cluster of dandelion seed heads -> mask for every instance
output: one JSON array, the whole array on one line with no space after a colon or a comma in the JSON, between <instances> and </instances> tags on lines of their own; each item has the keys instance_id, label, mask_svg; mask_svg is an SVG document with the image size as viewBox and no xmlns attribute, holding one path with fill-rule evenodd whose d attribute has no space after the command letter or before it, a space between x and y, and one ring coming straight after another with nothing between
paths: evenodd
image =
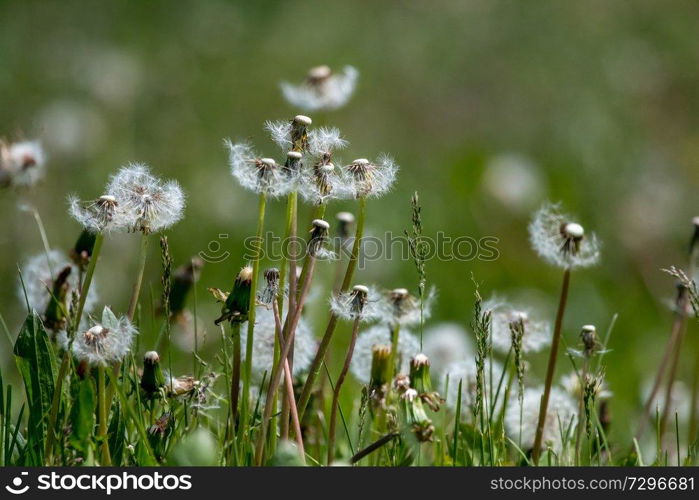
<instances>
[{"instance_id":1,"label":"cluster of dandelion seed heads","mask_svg":"<svg viewBox=\"0 0 699 500\"><path fill-rule=\"evenodd\" d=\"M383 324L370 327L359 335L356 342L354 353L350 366L350 370L357 380L363 383L368 383L370 379L373 353L373 347L379 345L391 345L391 331L388 325ZM420 345L419 340L413 333L406 329L402 329L399 336L398 351L395 358L400 361L400 366L399 373L407 373L409 369L409 363L412 358L420 352Z\"/></svg>"},{"instance_id":2,"label":"cluster of dandelion seed heads","mask_svg":"<svg viewBox=\"0 0 699 500\"><path fill-rule=\"evenodd\" d=\"M105 366L122 361L130 350L137 331L133 324L124 316L116 317L109 308L105 308L101 322L95 324L88 329L77 333L72 343L73 356L79 361L86 362L92 366ZM68 350L68 338L64 335L60 335L58 340L64 350Z\"/></svg>"},{"instance_id":3,"label":"cluster of dandelion seed heads","mask_svg":"<svg viewBox=\"0 0 699 500\"><path fill-rule=\"evenodd\" d=\"M529 226L530 241L534 249L540 257L549 263L565 269L572 269L592 266L599 261L600 251L600 244L594 234L587 234L581 225L574 221L568 216L560 212L559 206L547 203L536 212Z\"/></svg>"},{"instance_id":4,"label":"cluster of dandelion seed heads","mask_svg":"<svg viewBox=\"0 0 699 500\"><path fill-rule=\"evenodd\" d=\"M501 353L506 354L512 346L512 336L510 325L514 322L521 321L524 327L524 333L521 340L521 348L524 353L539 352L551 344L552 334L550 322L533 320L531 312L512 307L508 304L497 299L491 299L483 304L483 309L491 311L491 342L493 349Z\"/></svg>"},{"instance_id":5,"label":"cluster of dandelion seed heads","mask_svg":"<svg viewBox=\"0 0 699 500\"><path fill-rule=\"evenodd\" d=\"M578 406L576 400L565 391L557 387L551 387L548 409L544 422L543 439L544 446L550 446L555 452L560 453L564 447L566 434L570 436L576 425ZM521 414L518 398L510 399L505 412L505 428L507 433L513 441L517 443L521 434L521 448L526 450L532 448L535 440L543 387L525 389L522 400Z\"/></svg>"},{"instance_id":6,"label":"cluster of dandelion seed heads","mask_svg":"<svg viewBox=\"0 0 699 500\"><path fill-rule=\"evenodd\" d=\"M23 141L12 143L6 143L0 140L0 186L7 186L27 188L32 186L42 179L45 173L45 169L46 157L43 149L39 141Z\"/></svg>"},{"instance_id":7,"label":"cluster of dandelion seed heads","mask_svg":"<svg viewBox=\"0 0 699 500\"><path fill-rule=\"evenodd\" d=\"M345 66L341 73L333 73L328 66L323 65L311 69L306 79L303 83L295 85L287 82L281 82L280 86L285 99L292 105L305 111L328 110L333 110L343 106L349 101L355 89L358 76L358 72L353 66Z\"/></svg>"},{"instance_id":8,"label":"cluster of dandelion seed heads","mask_svg":"<svg viewBox=\"0 0 699 500\"><path fill-rule=\"evenodd\" d=\"M256 310L252 364L253 377L256 383L261 383L265 371L268 378L273 367L276 326L273 310L259 305ZM310 327L305 320L301 319L297 327L294 339L294 352L293 375L298 376L307 371L315 355L317 344L314 338ZM247 337L247 322L241 326L241 344L245 346ZM286 310L280 315L283 319ZM243 360L245 360L245 352L243 352Z\"/></svg>"},{"instance_id":9,"label":"cluster of dandelion seed heads","mask_svg":"<svg viewBox=\"0 0 699 500\"><path fill-rule=\"evenodd\" d=\"M361 285L357 285L350 291L340 293L332 296L330 300L330 307L333 314L345 320L353 320L359 318L360 321L368 322L383 319L382 295L373 287L368 287Z\"/></svg>"},{"instance_id":10,"label":"cluster of dandelion seed heads","mask_svg":"<svg viewBox=\"0 0 699 500\"><path fill-rule=\"evenodd\" d=\"M71 270L67 280L69 288L68 293L78 292L80 271L79 267L60 250L51 250L48 254L44 252L31 257L21 266L22 280L18 279L17 294L20 301L24 302L24 294L25 290L30 307L41 315L45 312L49 303L52 299L51 292L53 285L53 280L59 272L67 267ZM84 311L89 312L94 309L99 299L98 292L98 286L93 282L85 301ZM48 267L51 262L51 268Z\"/></svg>"}]
</instances>

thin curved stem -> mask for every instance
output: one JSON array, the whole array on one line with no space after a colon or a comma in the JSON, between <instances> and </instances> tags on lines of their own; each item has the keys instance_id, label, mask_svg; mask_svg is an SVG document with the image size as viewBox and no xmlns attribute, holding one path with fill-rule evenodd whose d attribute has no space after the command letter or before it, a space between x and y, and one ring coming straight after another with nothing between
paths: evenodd
<instances>
[{"instance_id":1,"label":"thin curved stem","mask_svg":"<svg viewBox=\"0 0 699 500\"><path fill-rule=\"evenodd\" d=\"M101 466L111 466L111 459L107 437L107 415L108 413L106 400L105 367L100 365L97 369L98 381L98 437L100 441L101 455Z\"/></svg>"}]
</instances>

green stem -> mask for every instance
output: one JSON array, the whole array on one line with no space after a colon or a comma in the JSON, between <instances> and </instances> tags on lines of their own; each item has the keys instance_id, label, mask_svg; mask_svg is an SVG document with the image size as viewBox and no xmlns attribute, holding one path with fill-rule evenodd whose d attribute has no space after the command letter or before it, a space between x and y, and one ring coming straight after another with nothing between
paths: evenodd
<instances>
[{"instance_id":1,"label":"green stem","mask_svg":"<svg viewBox=\"0 0 699 500\"><path fill-rule=\"evenodd\" d=\"M537 465L540 457L543 434L547 413L550 394L554 376L562 330L562 324L566 306L570 281L570 270L568 267L564 272L562 285L556 318L545 383L544 392L541 399L538 421L532 456L534 464Z\"/></svg>"},{"instance_id":2,"label":"green stem","mask_svg":"<svg viewBox=\"0 0 699 500\"><path fill-rule=\"evenodd\" d=\"M316 355L312 363L298 402L299 419L303 422L303 416L311 395L313 385L318 374L338 322L338 318L335 314L331 314L326 330L318 348ZM359 207L353 247L342 284L341 291L348 290L353 278L359 255L363 233L366 214L366 199L362 196L358 201Z\"/></svg>"},{"instance_id":3,"label":"green stem","mask_svg":"<svg viewBox=\"0 0 699 500\"><path fill-rule=\"evenodd\" d=\"M109 450L109 446L107 438L107 407L106 400L105 367L100 365L97 369L98 381L98 415L99 419L98 426L98 437L100 442L101 452L101 466L111 466L111 459Z\"/></svg>"},{"instance_id":4,"label":"green stem","mask_svg":"<svg viewBox=\"0 0 699 500\"><path fill-rule=\"evenodd\" d=\"M240 368L241 364L241 349L240 326L240 322L233 322L231 325L231 331L233 346L233 354L231 370L230 405L231 422L233 429L231 434L234 435L238 413L238 405L240 390L240 382L241 372Z\"/></svg>"},{"instance_id":5,"label":"green stem","mask_svg":"<svg viewBox=\"0 0 699 500\"><path fill-rule=\"evenodd\" d=\"M48 432L45 450L45 460L50 464L52 460L53 447L56 439L55 428L60 404L63 382L68 373L71 357L71 352L70 347L64 355L59 371L53 395L52 400L48 423ZM98 233L95 240L92 253L84 279L80 295L74 323L72 329L74 333L78 330L81 320L86 300L92 281L95 269L101 250L104 238L103 234Z\"/></svg>"},{"instance_id":6,"label":"green stem","mask_svg":"<svg viewBox=\"0 0 699 500\"><path fill-rule=\"evenodd\" d=\"M129 321L133 321L137 307L141 290L147 257L148 239L148 235L142 233L139 254L139 259L136 277L136 281L134 283L128 309L127 316Z\"/></svg>"},{"instance_id":7,"label":"green stem","mask_svg":"<svg viewBox=\"0 0 699 500\"><path fill-rule=\"evenodd\" d=\"M259 198L257 228L255 244L255 254L252 261L252 276L250 294L250 309L248 315L248 323L246 343L246 354L243 377L243 389L241 409L242 414L240 431L244 433L247 432L247 426L249 417L248 413L250 404L249 399L250 384L252 372L252 363L254 340L255 314L256 297L260 263L262 250L262 241L264 226L266 206L266 195L262 192Z\"/></svg>"}]
</instances>

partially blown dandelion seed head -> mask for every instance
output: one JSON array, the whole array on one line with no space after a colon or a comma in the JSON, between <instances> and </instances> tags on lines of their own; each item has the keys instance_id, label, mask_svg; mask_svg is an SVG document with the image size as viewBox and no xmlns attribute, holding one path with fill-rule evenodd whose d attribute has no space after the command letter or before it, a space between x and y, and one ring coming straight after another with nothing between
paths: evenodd
<instances>
[{"instance_id":1,"label":"partially blown dandelion seed head","mask_svg":"<svg viewBox=\"0 0 699 500\"><path fill-rule=\"evenodd\" d=\"M431 314L431 308L436 296L434 288L430 289L422 301L422 305L418 298L409 293L408 289L402 288L396 288L386 294L384 306L384 321L392 324L405 325L414 325L418 324L423 320L429 318Z\"/></svg>"},{"instance_id":2,"label":"partially blown dandelion seed head","mask_svg":"<svg viewBox=\"0 0 699 500\"><path fill-rule=\"evenodd\" d=\"M565 391L557 387L552 387L550 394L548 409L544 422L543 441L544 446L550 447L557 453L561 452L566 441L566 434L568 439L573 435L577 419L577 402ZM522 449L527 450L533 447L537 428L539 411L543 387L525 389L522 401L522 418L520 430L520 405L517 398L510 398L505 414L505 429L510 438L517 442L521 434L521 441Z\"/></svg>"},{"instance_id":3,"label":"partially blown dandelion seed head","mask_svg":"<svg viewBox=\"0 0 699 500\"><path fill-rule=\"evenodd\" d=\"M113 230L128 229L120 226L119 222L124 220L118 214L120 206L115 196L109 195L100 196L98 199L85 202L80 201L76 196L72 195L68 197L69 205L69 214L87 230L93 233L104 232L108 232Z\"/></svg>"},{"instance_id":4,"label":"partially blown dandelion seed head","mask_svg":"<svg viewBox=\"0 0 699 500\"><path fill-rule=\"evenodd\" d=\"M524 333L522 337L522 351L526 353L531 352L538 352L550 345L552 338L552 332L550 323L546 321L539 321L534 319L529 311L518 309L498 299L490 299L483 304L483 309L491 311L491 341L493 349L501 353L506 354L512 346L512 337L510 326L513 322L521 321L524 327Z\"/></svg>"},{"instance_id":5,"label":"partially blown dandelion seed head","mask_svg":"<svg viewBox=\"0 0 699 500\"><path fill-rule=\"evenodd\" d=\"M341 137L341 133L339 129L334 127L322 127L314 128L308 135L308 153L314 156L332 155L336 150L347 148L348 143L345 139Z\"/></svg>"},{"instance_id":6,"label":"partially blown dandelion seed head","mask_svg":"<svg viewBox=\"0 0 699 500\"><path fill-rule=\"evenodd\" d=\"M356 342L354 353L351 363L350 369L355 378L363 383L368 383L370 379L371 373L373 350L374 346L391 346L391 332L388 325L383 324L371 327L360 334ZM413 333L406 329L402 329L400 334L396 359L400 361L400 368L399 373L407 373L409 369L409 363L412 358L420 352L420 345L419 340Z\"/></svg>"},{"instance_id":7,"label":"partially blown dandelion seed head","mask_svg":"<svg viewBox=\"0 0 699 500\"><path fill-rule=\"evenodd\" d=\"M546 204L538 210L529 226L530 241L534 249L540 257L549 263L565 269L572 269L592 266L598 262L600 254L600 245L595 235L586 233L583 227L568 216L560 212L559 205Z\"/></svg>"},{"instance_id":8,"label":"partially blown dandelion seed head","mask_svg":"<svg viewBox=\"0 0 699 500\"><path fill-rule=\"evenodd\" d=\"M223 142L229 153L229 162L232 176L239 182L242 187L255 193L275 197L285 195L288 191L290 186L289 177L284 174L283 167L277 164L273 158L261 158L256 155L251 145L244 143L234 143L228 139Z\"/></svg>"},{"instance_id":9,"label":"partially blown dandelion seed head","mask_svg":"<svg viewBox=\"0 0 699 500\"><path fill-rule=\"evenodd\" d=\"M269 377L273 366L276 329L276 325L273 310L259 305L256 310L252 364L252 370L254 381L259 384L262 380L264 373ZM311 329L305 320L301 319L297 327L294 339L294 352L293 375L298 376L307 371L315 355L317 345ZM241 344L246 346L247 332L247 322L241 325ZM281 313L281 317L285 317L286 309ZM245 350L243 350L243 360L245 360Z\"/></svg>"},{"instance_id":10,"label":"partially blown dandelion seed head","mask_svg":"<svg viewBox=\"0 0 699 500\"><path fill-rule=\"evenodd\" d=\"M101 323L96 323L88 329L77 333L72 345L73 354L78 361L82 361L94 366L100 365L105 366L122 361L131 348L134 338L137 333L136 329L125 316L116 317L109 308L105 306ZM66 349L67 345L63 344Z\"/></svg>"},{"instance_id":11,"label":"partially blown dandelion seed head","mask_svg":"<svg viewBox=\"0 0 699 500\"><path fill-rule=\"evenodd\" d=\"M46 160L44 151L39 141L23 141L12 143L6 143L0 140L0 183L6 184L11 186L27 188L32 186L42 179L45 173L45 164Z\"/></svg>"},{"instance_id":12,"label":"partially blown dandelion seed head","mask_svg":"<svg viewBox=\"0 0 699 500\"><path fill-rule=\"evenodd\" d=\"M351 291L340 293L331 297L330 302L331 311L342 319L351 320L358 318L362 321L368 322L378 320L382 318L381 299L381 294L374 288L361 285L355 285Z\"/></svg>"},{"instance_id":13,"label":"partially blown dandelion seed head","mask_svg":"<svg viewBox=\"0 0 699 500\"><path fill-rule=\"evenodd\" d=\"M355 89L358 76L358 72L353 66L345 66L341 73L334 73L326 64L312 68L309 71L305 82L296 85L286 82L281 82L280 86L285 99L292 105L306 111L327 110L333 110L343 106L349 101Z\"/></svg>"},{"instance_id":14,"label":"partially blown dandelion seed head","mask_svg":"<svg viewBox=\"0 0 699 500\"><path fill-rule=\"evenodd\" d=\"M379 197L391 190L396 177L399 166L387 155L381 155L376 162L372 162L365 158L360 158L355 160L350 164L345 167L345 179L344 188L353 198L368 197Z\"/></svg>"},{"instance_id":15,"label":"partially blown dandelion seed head","mask_svg":"<svg viewBox=\"0 0 699 500\"><path fill-rule=\"evenodd\" d=\"M168 228L182 219L185 205L185 196L178 183L174 181L162 181L152 174L149 167L143 164L134 163L120 169L111 179L106 189L107 194L115 197L120 208L117 212L118 218L117 224L128 228L132 231L140 231L146 233L161 231Z\"/></svg>"}]
</instances>

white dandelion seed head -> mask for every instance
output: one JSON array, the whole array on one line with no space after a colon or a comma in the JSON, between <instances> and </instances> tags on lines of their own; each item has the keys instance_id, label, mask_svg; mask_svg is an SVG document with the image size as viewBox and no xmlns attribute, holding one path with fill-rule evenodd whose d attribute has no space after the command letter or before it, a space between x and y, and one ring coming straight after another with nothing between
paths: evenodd
<instances>
[{"instance_id":1,"label":"white dandelion seed head","mask_svg":"<svg viewBox=\"0 0 699 500\"><path fill-rule=\"evenodd\" d=\"M476 402L477 388L477 366L475 357L452 362L443 370L441 381L441 393L445 395L446 405L453 410L456 410L459 392L459 382L461 382L461 411L466 418L473 413L473 408ZM501 364L497 361L486 360L484 367L484 380L486 389L485 400L491 406L503 368ZM501 391L496 402L496 409L502 406L505 391ZM492 371L492 380L490 375Z\"/></svg>"},{"instance_id":2,"label":"white dandelion seed head","mask_svg":"<svg viewBox=\"0 0 699 500\"><path fill-rule=\"evenodd\" d=\"M552 338L552 332L550 323L546 321L536 321L531 312L517 308L494 297L483 304L483 310L491 311L491 340L493 349L503 354L507 354L512 346L512 334L509 326L515 322L522 321L524 328L524 333L522 337L522 349L523 353L538 352L550 345Z\"/></svg>"},{"instance_id":3,"label":"white dandelion seed head","mask_svg":"<svg viewBox=\"0 0 699 500\"><path fill-rule=\"evenodd\" d=\"M383 154L379 156L376 162L371 162L363 157L355 160L344 168L343 173L344 180L343 187L347 192L347 196L355 198L364 197L377 198L390 191L395 181L399 167L390 156Z\"/></svg>"},{"instance_id":4,"label":"white dandelion seed head","mask_svg":"<svg viewBox=\"0 0 699 500\"><path fill-rule=\"evenodd\" d=\"M162 181L152 174L149 167L143 164L133 163L120 169L116 174L112 176L105 192L116 199L119 207L117 211L116 226L127 227L129 231L155 232L166 229L182 219L185 205L185 196L177 181Z\"/></svg>"},{"instance_id":5,"label":"white dandelion seed head","mask_svg":"<svg viewBox=\"0 0 699 500\"><path fill-rule=\"evenodd\" d=\"M53 279L59 272L67 267L72 268L67 280L69 288L68 297L74 291L78 291L80 271L79 267L60 250L51 250L48 255L44 252L31 257L21 266L22 276L30 307L42 316L52 298L50 291L53 287ZM98 292L98 287L93 280L84 305L84 313L93 311L99 299ZM24 304L24 290L18 277L17 292L19 300ZM48 267L51 262L51 268Z\"/></svg>"},{"instance_id":6,"label":"white dandelion seed head","mask_svg":"<svg viewBox=\"0 0 699 500\"><path fill-rule=\"evenodd\" d=\"M235 143L225 139L224 144L228 150L231 173L240 184L244 188L258 194L263 193L271 197L278 197L287 193L289 189L289 183L287 178L283 173L283 167L277 164L273 158L261 158L256 155L251 145L244 143Z\"/></svg>"},{"instance_id":7,"label":"white dandelion seed head","mask_svg":"<svg viewBox=\"0 0 699 500\"><path fill-rule=\"evenodd\" d=\"M270 135L271 140L283 151L295 150L294 137L295 133L303 132L306 136L305 141L309 141L313 131L308 132L307 129L312 123L312 119L304 115L298 115L289 121L269 120L265 122L264 128ZM301 143L297 143L296 146L300 146L305 151L309 145L302 141Z\"/></svg>"},{"instance_id":8,"label":"white dandelion seed head","mask_svg":"<svg viewBox=\"0 0 699 500\"><path fill-rule=\"evenodd\" d=\"M384 322L406 326L417 325L431 316L431 310L436 298L436 290L433 286L428 291L421 303L420 299L409 293L407 289L401 288L397 288L385 294L383 302L384 318Z\"/></svg>"},{"instance_id":9,"label":"white dandelion seed head","mask_svg":"<svg viewBox=\"0 0 699 500\"><path fill-rule=\"evenodd\" d=\"M447 366L454 362L473 358L475 353L467 331L460 325L456 323L444 322L432 326L424 332L424 350L430 359L431 363L432 373L436 375L443 373Z\"/></svg>"},{"instance_id":10,"label":"white dandelion seed head","mask_svg":"<svg viewBox=\"0 0 699 500\"><path fill-rule=\"evenodd\" d=\"M588 267L598 263L600 255L600 244L594 234L586 234L584 228L565 214L561 213L559 205L555 205L547 203L538 210L529 226L530 241L537 254L547 262L565 269L569 269Z\"/></svg>"},{"instance_id":11,"label":"white dandelion seed head","mask_svg":"<svg viewBox=\"0 0 699 500\"><path fill-rule=\"evenodd\" d=\"M273 310L262 306L256 307L252 367L253 376L255 383L260 384L266 371L268 380L273 367L276 327ZM309 325L305 320L301 319L298 324L294 338L294 352L293 375L297 376L306 372L315 356L317 345ZM247 321L241 325L241 344L245 346L247 337ZM286 314L285 310L281 315L283 326L283 319ZM242 359L245 360L245 352L243 348Z\"/></svg>"},{"instance_id":12,"label":"white dandelion seed head","mask_svg":"<svg viewBox=\"0 0 699 500\"><path fill-rule=\"evenodd\" d=\"M676 380L673 385L670 400L670 409L669 413L672 417L671 423L674 421L674 414L677 413L679 423L685 423L689 422L692 412L692 398L690 387L681 380ZM665 402L665 390L659 390L650 405L651 415L655 416L656 410L662 415ZM641 390L642 401L647 401L653 386L653 379L649 378L642 383Z\"/></svg>"},{"instance_id":13,"label":"white dandelion seed head","mask_svg":"<svg viewBox=\"0 0 699 500\"><path fill-rule=\"evenodd\" d=\"M305 82L297 85L286 82L281 82L280 86L285 99L293 106L306 111L327 110L333 110L344 106L350 99L355 89L358 77L358 71L353 66L345 66L341 73L333 73L328 66L323 65L311 69Z\"/></svg>"},{"instance_id":14,"label":"white dandelion seed head","mask_svg":"<svg viewBox=\"0 0 699 500\"><path fill-rule=\"evenodd\" d=\"M391 345L391 331L388 325L382 324L373 326L359 334L356 343L353 357L351 363L350 370L357 380L366 385L370 380L372 359L373 355L373 347L379 345ZM401 329L399 335L398 350L396 359L400 361L400 368L399 373L409 373L409 361L420 352L420 345L419 340L413 333L406 329Z\"/></svg>"},{"instance_id":15,"label":"white dandelion seed head","mask_svg":"<svg viewBox=\"0 0 699 500\"><path fill-rule=\"evenodd\" d=\"M339 129L334 127L321 127L319 128L315 128L308 133L308 141L309 145L308 150L311 155L316 156L331 155L337 150L346 148L348 143L345 139L341 137L341 133Z\"/></svg>"},{"instance_id":16,"label":"white dandelion seed head","mask_svg":"<svg viewBox=\"0 0 699 500\"><path fill-rule=\"evenodd\" d=\"M130 350L137 331L131 322L124 316L116 317L109 308L104 307L101 323L96 323L87 330L83 330L77 333L72 346L73 354L77 360L86 362L93 366L99 365L104 366L122 361Z\"/></svg>"},{"instance_id":17,"label":"white dandelion seed head","mask_svg":"<svg viewBox=\"0 0 699 500\"><path fill-rule=\"evenodd\" d=\"M69 214L87 230L93 233L115 231L127 229L118 225L123 218L118 214L120 206L115 196L109 195L104 195L95 200L83 202L73 195L68 196L69 210Z\"/></svg>"},{"instance_id":18,"label":"white dandelion seed head","mask_svg":"<svg viewBox=\"0 0 699 500\"><path fill-rule=\"evenodd\" d=\"M349 190L346 182L340 171L332 162L326 161L328 159L324 157L313 164L311 168L303 168L299 176L298 189L299 193L306 202L313 205L320 205L334 199L345 199L349 197Z\"/></svg>"},{"instance_id":19,"label":"white dandelion seed head","mask_svg":"<svg viewBox=\"0 0 699 500\"><path fill-rule=\"evenodd\" d=\"M560 382L560 386L564 388L567 393L577 400L582 397L582 391L583 387L581 383L581 377L577 372L573 371L561 377ZM609 399L613 394L609 389L606 379L600 378L596 388L596 398L599 400Z\"/></svg>"},{"instance_id":20,"label":"white dandelion seed head","mask_svg":"<svg viewBox=\"0 0 699 500\"><path fill-rule=\"evenodd\" d=\"M45 169L46 157L40 141L23 141L7 144L0 142L0 169L7 177L7 182L11 185L17 187L30 187L37 183L45 175Z\"/></svg>"},{"instance_id":21,"label":"white dandelion seed head","mask_svg":"<svg viewBox=\"0 0 699 500\"><path fill-rule=\"evenodd\" d=\"M551 447L557 454L563 450L565 440L570 438L574 431L577 419L578 403L565 391L557 387L552 387L546 416L544 424L543 441L545 447ZM536 435L541 398L544 388L539 386L538 388L528 388L524 390L522 405L521 445L522 449L527 450L533 447ZM505 429L510 438L517 444L520 437L520 401L516 398L510 398L505 414Z\"/></svg>"},{"instance_id":22,"label":"white dandelion seed head","mask_svg":"<svg viewBox=\"0 0 699 500\"><path fill-rule=\"evenodd\" d=\"M330 306L332 313L341 318L347 320L353 320L359 317L360 321L368 322L380 320L383 316L382 295L373 287L368 287L361 285L355 285L351 291L331 295Z\"/></svg>"}]
</instances>

